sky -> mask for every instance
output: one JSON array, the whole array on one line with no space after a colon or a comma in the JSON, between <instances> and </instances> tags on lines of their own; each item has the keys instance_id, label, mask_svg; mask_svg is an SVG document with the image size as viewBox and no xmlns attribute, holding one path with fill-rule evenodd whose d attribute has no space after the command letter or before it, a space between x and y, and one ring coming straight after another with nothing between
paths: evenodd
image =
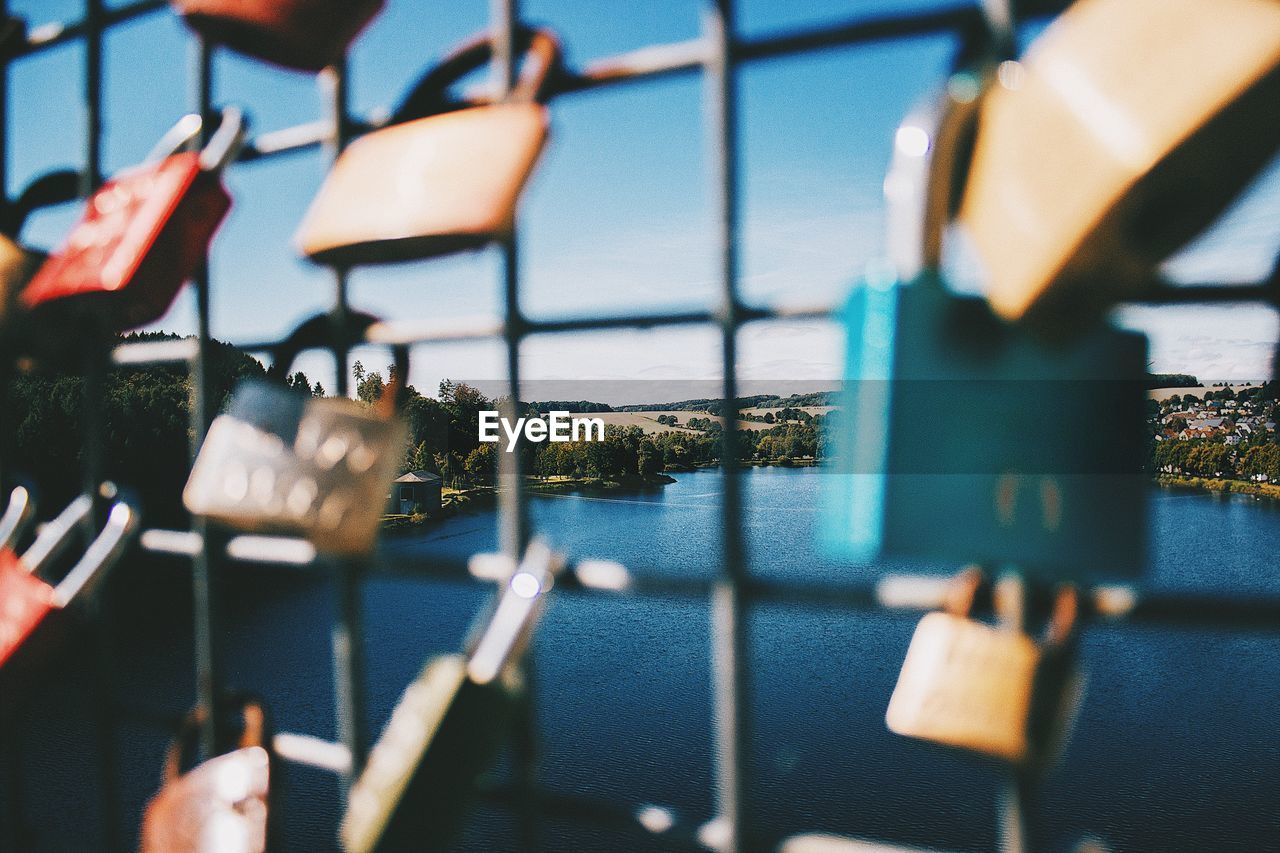
<instances>
[{"instance_id":1,"label":"sky","mask_svg":"<svg viewBox=\"0 0 1280 853\"><path fill-rule=\"evenodd\" d=\"M713 193L707 176L700 79L694 74L561 97L552 102L552 139L520 208L522 299L526 314L541 318L709 307L717 302ZM905 113L941 83L953 45L950 36L936 36L753 63L740 73L741 289L748 302L763 304L839 304L861 271L883 254L882 182L894 129ZM231 343L283 336L300 320L329 306L333 288L327 272L299 258L291 238L325 172L321 153L307 152L235 167L226 178L236 203L212 250L212 331ZM162 11L114 29L106 39L106 169L110 173L138 161L190 104L190 38L176 17ZM521 352L526 379L712 379L720 374L718 332L696 328L531 337ZM488 4L482 0L389 0L385 12L358 40L351 59L353 109L362 115L396 103L433 59L484 25ZM1124 308L1115 318L1152 336L1152 371L1194 373L1206 379L1255 379L1267 376L1278 319L1265 307ZM70 45L16 62L9 77L9 193L48 169L83 163L82 47ZM428 319L442 323L502 312L499 258L493 249L444 259L357 271L352 278L352 305L390 319ZM590 0L524 0L523 18L558 30L571 67L614 53L699 35L701 4L694 0L606 3ZM1280 163L1275 163L1212 231L1171 261L1169 273L1187 281L1245 281L1265 275L1280 246ZM841 375L843 336L837 322L754 323L741 332L739 372L751 392L784 380L826 388ZM324 114L318 88L311 75L278 69L223 52L215 60L215 99L244 107L257 133L313 120ZM753 36L892 10L937 8L925 0L817 0L807 3L744 0L739 5L739 30ZM410 381L428 392L444 377L478 380L502 377L506 355L498 341L418 347ZM33 217L22 237L46 248L59 244L78 212L69 205ZM36 23L80 18L83 0L11 0L10 9ZM196 329L192 298L186 292L153 328L184 334ZM332 364L317 354L298 365L333 390ZM385 353L357 352L366 364L385 365Z\"/></svg>"}]
</instances>

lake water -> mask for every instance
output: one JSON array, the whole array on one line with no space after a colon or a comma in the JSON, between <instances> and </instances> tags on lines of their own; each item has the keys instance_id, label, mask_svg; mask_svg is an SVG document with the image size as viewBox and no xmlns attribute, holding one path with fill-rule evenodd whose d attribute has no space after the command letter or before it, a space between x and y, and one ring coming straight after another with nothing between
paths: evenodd
<instances>
[{"instance_id":1,"label":"lake water","mask_svg":"<svg viewBox=\"0 0 1280 853\"><path fill-rule=\"evenodd\" d=\"M1280 748L1275 717L1280 691L1280 634L1171 631L1147 627L1095 627L1082 636L1089 684L1074 736L1040 796L1039 849L1064 850L1084 834L1104 838L1117 850L1280 850ZM999 773L981 762L894 737L883 726L884 709L917 617L772 604L755 607L750 615L754 822L765 838L818 829L955 850L992 850ZM542 781L548 789L635 804L666 803L692 823L711 816L712 769L708 608L700 600L646 600L565 594L554 600L541 626L534 654ZM238 567L228 573L225 648L229 682L265 695L282 729L332 736L328 635L333 599L327 582L308 573ZM648 493L539 496L533 500L534 522L573 555L617 558L637 572L707 576L716 569L721 474L711 471L676 475L679 483ZM179 711L190 699L190 644L184 571L177 565L130 568L127 582L147 605L129 608L117 626L122 655L120 701L132 712L119 737L125 801L132 816L153 788L165 741L149 714ZM1153 557L1148 583L1156 588L1280 594L1280 514L1275 503L1246 498L1157 491L1152 499ZM371 719L375 732L428 654L455 649L486 596L476 585L382 577L366 582ZM48 685L24 741L27 818L52 850L81 850L94 803L83 792L89 741L83 721L83 688L64 679ZM766 468L746 473L744 531L755 569L771 577L837 581L872 577L878 569L830 565L815 556L815 527L823 476L817 469ZM282 809L291 850L331 849L335 784L323 773L289 767ZM496 547L493 513L487 511L451 518L426 533L387 542L385 557L463 555ZM547 820L542 831L547 850L664 849L637 835L620 835ZM508 849L514 843L510 816L485 809L465 839L469 849ZM133 816L119 830L129 839ZM71 798L78 818L66 819Z\"/></svg>"}]
</instances>

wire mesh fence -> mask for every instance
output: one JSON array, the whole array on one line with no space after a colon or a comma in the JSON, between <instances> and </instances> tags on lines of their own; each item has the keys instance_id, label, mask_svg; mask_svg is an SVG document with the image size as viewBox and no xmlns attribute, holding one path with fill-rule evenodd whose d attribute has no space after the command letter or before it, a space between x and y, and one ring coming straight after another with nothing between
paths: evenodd
<instances>
[{"instance_id":1,"label":"wire mesh fence","mask_svg":"<svg viewBox=\"0 0 1280 853\"><path fill-rule=\"evenodd\" d=\"M418 353L459 341L494 341L504 349L505 397L525 400L520 354L530 339L576 333L683 327L712 328L720 354L719 397L729 424L737 421L740 331L750 324L833 317L833 306L768 306L745 300L741 285L741 69L748 64L783 57L943 34L962 42L980 28L981 12L974 6L958 5L870 16L768 36L741 36L731 0L718 0L702 8L703 32L697 39L652 46L564 70L549 83L555 97L669 77L696 76L701 82L707 177L714 214L716 305L706 310L643 311L557 318L529 317L524 308L518 232L499 246L502 315L491 319L442 323L401 316L371 327L358 342L339 337L330 342L337 396L349 397L353 344L402 345ZM791 602L850 611L929 609L945 597L941 584L890 578L873 583L805 583L764 578L752 572L743 530L743 491L737 453L738 430L731 426L720 433L723 474L715 571L710 579L638 576L587 555L570 555L571 568L560 584L576 592L709 602L714 766L714 825L667 839L673 844L743 850L757 846L748 837L761 804L753 801L751 673L747 614L754 604ZM474 579L477 564L447 559L387 561L361 558L331 561L336 599L332 641L336 744L305 734L281 733L275 744L283 758L336 773L348 787L365 763L370 747L363 584L386 572L436 579ZM190 562L197 705L212 709L225 688L226 661L220 658L219 638L224 632L219 576L232 561L307 566L325 560L300 541L224 534L196 519L189 530L145 529L139 548ZM96 495L105 469L100 400L109 360L118 366L170 364L190 371L192 456L199 448L215 414L208 381L211 335L210 292L219 286L205 268L193 281L198 334L189 339L109 344L109 359L100 354L85 361L83 474L86 494ZM32 29L7 49L0 65L0 112L10 103L4 72L13 61L71 42L84 45L84 163L77 194L88 197L104 180L104 38L115 27L144 16L169 14L165 0L109 7L101 0L87 0L84 20ZM1259 632L1280 628L1280 597L1233 598L1200 594L1148 594L1130 587L1100 586L1090 591L1084 608L1093 620ZM490 800L510 806L521 819L520 844L538 847L537 817L668 827L661 813L638 811L626 804L587 801L539 790L536 769L536 713L526 708L515 743L513 784L488 791ZM329 160L379 121L352 113L346 71L340 63L319 74L328 114L323 119L250 137L238 157L241 164L319 148ZM518 560L536 531L556 542L557 530L534 531L519 453L501 454L497 482L500 552ZM521 15L517 0L490 0L489 25L494 46L488 97L506 95L518 80ZM109 644L102 644L97 700L102 704L98 790L110 827L121 825L113 755L118 721L107 696L113 688ZM1152 291L1147 302L1218 301L1278 302L1274 285L1232 288L1205 286ZM215 115L214 48L195 39L187 74L192 112ZM330 312L341 327L352 314L348 270L335 270ZM219 739L217 714L204 714L200 734L204 754L213 755ZM245 352L270 353L280 341L238 341ZM0 171L10 159L0 134ZM1055 3L1027 11L1047 15ZM107 847L120 843L113 828ZM208 124L198 142L209 142Z\"/></svg>"}]
</instances>

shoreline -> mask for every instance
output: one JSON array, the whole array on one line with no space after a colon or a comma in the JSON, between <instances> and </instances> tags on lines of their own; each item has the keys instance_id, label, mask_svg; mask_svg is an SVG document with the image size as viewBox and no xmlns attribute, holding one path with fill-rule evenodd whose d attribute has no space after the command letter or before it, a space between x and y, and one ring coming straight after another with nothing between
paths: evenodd
<instances>
[{"instance_id":1,"label":"shoreline","mask_svg":"<svg viewBox=\"0 0 1280 853\"><path fill-rule=\"evenodd\" d=\"M1192 490L1207 493L1245 494L1272 500L1280 501L1280 483L1261 483L1230 479L1222 479L1183 475L1161 474L1156 476L1155 481L1159 487L1164 488Z\"/></svg>"},{"instance_id":2,"label":"shoreline","mask_svg":"<svg viewBox=\"0 0 1280 853\"><path fill-rule=\"evenodd\" d=\"M393 535L413 533L472 509L491 506L496 501L497 491L494 486L475 486L465 489L446 492L443 496L441 511L432 515L415 516L397 515L384 516L380 527L384 534ZM594 478L551 478L526 480L524 488L533 494L579 491L647 490L660 488L678 481L666 474L660 473L646 477L636 475L614 480Z\"/></svg>"}]
</instances>

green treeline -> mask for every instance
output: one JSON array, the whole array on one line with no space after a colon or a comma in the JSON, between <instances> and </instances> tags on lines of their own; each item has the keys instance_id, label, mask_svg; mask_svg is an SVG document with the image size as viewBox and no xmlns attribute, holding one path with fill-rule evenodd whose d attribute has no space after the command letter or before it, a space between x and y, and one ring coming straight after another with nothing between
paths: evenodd
<instances>
[{"instance_id":1,"label":"green treeline","mask_svg":"<svg viewBox=\"0 0 1280 853\"><path fill-rule=\"evenodd\" d=\"M653 477L665 471L680 470L717 463L721 456L721 424L717 418L690 418L683 429L646 435L639 426L606 426L604 441L524 443L516 452L522 453L522 469L536 476L613 481ZM498 445L478 441L479 412L503 408L505 401L490 399L472 386L447 380L441 383L437 398L427 398L410 386L406 411L411 437L404 467L408 470L427 470L440 474L450 486L493 484L499 450ZM742 431L738 436L738 459L745 461L776 461L785 464L794 460L820 458L822 450L822 418L799 412L806 419L784 422L764 431ZM357 383L357 395L368 401L376 399L384 383L380 374L373 372ZM561 407L562 402L522 404L517 416L538 417Z\"/></svg>"},{"instance_id":2,"label":"green treeline","mask_svg":"<svg viewBox=\"0 0 1280 853\"><path fill-rule=\"evenodd\" d=\"M42 507L62 506L80 490L91 443L86 441L87 430L101 433L102 464L107 475L139 498L151 524L182 524L181 492L189 469L191 382L184 364L108 368L102 397L87 419L84 380L78 373L49 371L13 374L5 379L0 421L0 472L8 484L22 482L34 488ZM524 470L535 475L607 480L654 477L662 472L716 463L720 457L720 422L710 413L674 431L647 435L638 427L607 427L604 442L524 444ZM453 486L492 484L498 446L478 442L479 411L500 408L501 404L467 384L444 381L433 398L409 386L404 412L410 435L401 470L429 470L440 474ZM745 461L788 461L821 456L821 420L794 409L765 431L739 433L739 457ZM266 376L263 363L230 345L212 341L207 362L211 410L222 411L237 381ZM357 398L367 404L380 398L391 373L368 370L359 362L352 366ZM286 380L299 393L325 397L325 388L297 372ZM561 402L521 405L521 416L561 410ZM166 333L139 333L120 338L121 342L177 339ZM586 403L563 406L568 410L607 411L608 405Z\"/></svg>"},{"instance_id":3,"label":"green treeline","mask_svg":"<svg viewBox=\"0 0 1280 853\"><path fill-rule=\"evenodd\" d=\"M84 381L80 375L60 372L17 373L5 378L3 407L0 411L0 462L6 483L24 483L33 487L42 509L64 505L80 490L89 446L85 431L92 428L102 436L102 459L106 475L136 493L153 523L176 523L184 516L179 498L187 476L191 435L189 420L191 385L185 365L111 368L106 377L103 398L87 421ZM229 345L213 342L208 354L209 398L216 411L221 408L238 379L265 376L263 364ZM121 342L174 339L172 334L144 333L125 336Z\"/></svg>"}]
</instances>

